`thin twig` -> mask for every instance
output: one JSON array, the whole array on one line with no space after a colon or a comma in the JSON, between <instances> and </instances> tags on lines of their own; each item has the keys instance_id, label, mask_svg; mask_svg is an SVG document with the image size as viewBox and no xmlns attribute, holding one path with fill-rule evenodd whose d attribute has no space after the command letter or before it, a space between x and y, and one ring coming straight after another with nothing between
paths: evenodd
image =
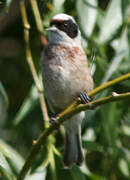
<instances>
[{"instance_id":1,"label":"thin twig","mask_svg":"<svg viewBox=\"0 0 130 180\"><path fill-rule=\"evenodd\" d=\"M35 0L30 0L31 5L33 14L36 22L37 28L41 35L41 41L44 46L48 45L47 44L47 40L45 36L42 34L44 34L44 30L43 25L39 11L37 1Z\"/></svg>"},{"instance_id":2,"label":"thin twig","mask_svg":"<svg viewBox=\"0 0 130 180\"><path fill-rule=\"evenodd\" d=\"M46 106L43 94L43 90L40 84L40 83L36 70L34 65L32 56L30 48L29 35L30 25L28 21L27 16L25 5L25 2L23 1L21 1L20 6L22 18L24 26L24 36L26 48L26 55L28 64L34 80L35 84L39 94L40 103L42 111L43 117L43 118L45 121L49 121L49 119ZM46 127L48 126L46 122L45 125L46 123Z\"/></svg>"},{"instance_id":3,"label":"thin twig","mask_svg":"<svg viewBox=\"0 0 130 180\"><path fill-rule=\"evenodd\" d=\"M31 5L34 16L36 22L37 28L40 33L42 33L44 29L43 28L43 27L40 15L38 7L37 2L36 0L30 0Z\"/></svg>"},{"instance_id":4,"label":"thin twig","mask_svg":"<svg viewBox=\"0 0 130 180\"><path fill-rule=\"evenodd\" d=\"M128 73L126 74L121 76L115 79L104 83L100 86L94 89L88 94L90 97L93 96L98 93L108 88L109 87L110 87L120 82L125 80L130 79L130 73Z\"/></svg>"},{"instance_id":5,"label":"thin twig","mask_svg":"<svg viewBox=\"0 0 130 180\"><path fill-rule=\"evenodd\" d=\"M31 151L21 171L17 180L23 180L32 164L34 160L37 155L41 150L45 142L49 135L51 135L53 131L59 127L63 122L67 120L74 115L82 111L86 111L88 109L93 109L93 107L96 107L105 104L115 101L115 102L121 100L125 100L129 98L130 98L130 92L121 94L115 95L113 95L108 97L102 98L98 100L93 101L84 105L80 105L74 108L69 112L68 113L63 115L60 117L58 117L58 121L54 122L50 127L45 129L43 133L41 135L36 144L33 146Z\"/></svg>"}]
</instances>

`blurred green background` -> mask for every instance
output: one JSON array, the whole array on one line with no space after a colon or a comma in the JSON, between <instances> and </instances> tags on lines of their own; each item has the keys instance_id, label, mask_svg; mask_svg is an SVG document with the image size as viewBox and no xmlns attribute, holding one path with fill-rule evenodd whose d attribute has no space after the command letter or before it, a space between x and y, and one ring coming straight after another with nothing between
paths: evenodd
<instances>
[{"instance_id":1,"label":"blurred green background","mask_svg":"<svg viewBox=\"0 0 130 180\"><path fill-rule=\"evenodd\" d=\"M44 129L44 125L37 92L26 60L24 36L24 29L19 6L20 0L0 0L0 180L10 180L15 179L19 172L31 149L33 141L38 138L40 134ZM85 163L80 167L74 167L71 169L63 169L62 159L64 136L62 129L56 132L48 138L46 145L33 164L30 174L25 178L28 180L59 180L63 179L74 180L130 180L130 100L111 103L102 106L93 111L87 111L85 120L82 125L83 144L85 157ZM96 87L109 80L111 80L124 74L130 72L130 0L41 0L37 0L38 5L44 28L48 27L50 18L55 14L63 12L72 15L76 20L82 32L82 44L87 55L91 70L94 78L95 86ZM36 25L35 18L29 0L26 0L26 8L29 22L31 27L30 32L30 41L33 60L38 73L40 74L40 58L43 47L40 38L40 34ZM100 93L96 98L110 95L113 91L118 93L125 92L130 92L130 81L126 80ZM95 60L93 66L92 63L93 58Z\"/></svg>"}]
</instances>

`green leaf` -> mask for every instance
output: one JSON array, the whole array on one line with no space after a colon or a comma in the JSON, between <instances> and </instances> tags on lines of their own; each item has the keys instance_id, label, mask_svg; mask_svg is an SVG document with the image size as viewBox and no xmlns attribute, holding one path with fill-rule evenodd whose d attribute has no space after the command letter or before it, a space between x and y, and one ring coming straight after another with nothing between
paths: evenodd
<instances>
[{"instance_id":1,"label":"green leaf","mask_svg":"<svg viewBox=\"0 0 130 180\"><path fill-rule=\"evenodd\" d=\"M74 166L73 166L71 171L72 177L74 180L85 180L86 179L85 176L78 167Z\"/></svg>"},{"instance_id":2,"label":"green leaf","mask_svg":"<svg viewBox=\"0 0 130 180\"><path fill-rule=\"evenodd\" d=\"M77 3L77 9L79 20L80 26L81 24L81 28L87 37L89 37L92 33L96 22L97 14L97 7L96 9L97 4L97 0L78 0Z\"/></svg>"},{"instance_id":3,"label":"green leaf","mask_svg":"<svg viewBox=\"0 0 130 180\"><path fill-rule=\"evenodd\" d=\"M38 167L33 174L29 175L26 175L28 176L24 179L27 180L44 180L46 177L46 172L47 174L46 168L43 167L43 165L39 167Z\"/></svg>"},{"instance_id":4,"label":"green leaf","mask_svg":"<svg viewBox=\"0 0 130 180\"><path fill-rule=\"evenodd\" d=\"M7 114L8 101L8 97L4 88L1 82L0 83L0 125L2 126Z\"/></svg>"},{"instance_id":5,"label":"green leaf","mask_svg":"<svg viewBox=\"0 0 130 180\"><path fill-rule=\"evenodd\" d=\"M6 10L8 10L8 9L11 4L12 0L6 0Z\"/></svg>"},{"instance_id":6,"label":"green leaf","mask_svg":"<svg viewBox=\"0 0 130 180\"><path fill-rule=\"evenodd\" d=\"M54 155L54 151L53 153L52 148L50 144L49 156L48 159L49 157L50 167L51 173L54 180L57 180L56 167Z\"/></svg>"},{"instance_id":7,"label":"green leaf","mask_svg":"<svg viewBox=\"0 0 130 180\"><path fill-rule=\"evenodd\" d=\"M53 152L58 156L61 157L61 154L58 150L54 145L51 145L52 147Z\"/></svg>"},{"instance_id":8,"label":"green leaf","mask_svg":"<svg viewBox=\"0 0 130 180\"><path fill-rule=\"evenodd\" d=\"M121 171L126 177L130 177L130 174L128 164L126 160L124 159L120 159L119 163L119 167Z\"/></svg>"},{"instance_id":9,"label":"green leaf","mask_svg":"<svg viewBox=\"0 0 130 180\"><path fill-rule=\"evenodd\" d=\"M10 167L6 158L2 152L0 150L0 179L3 180L1 179L6 180L15 180L15 177L12 173L12 171Z\"/></svg>"},{"instance_id":10,"label":"green leaf","mask_svg":"<svg viewBox=\"0 0 130 180\"><path fill-rule=\"evenodd\" d=\"M0 95L4 97L3 98L5 102L6 106L8 106L8 97L6 92L1 82L0 83Z\"/></svg>"},{"instance_id":11,"label":"green leaf","mask_svg":"<svg viewBox=\"0 0 130 180\"><path fill-rule=\"evenodd\" d=\"M22 104L19 110L14 118L13 123L15 124L13 125L18 125L33 109L36 105L36 103L38 99L38 93L36 87L33 85L31 88L31 89L28 96L27 97Z\"/></svg>"},{"instance_id":12,"label":"green leaf","mask_svg":"<svg viewBox=\"0 0 130 180\"><path fill-rule=\"evenodd\" d=\"M0 152L2 152L4 156L5 156L8 161L8 165L10 165L10 169L13 168L12 170L16 172L17 173L19 173L20 170L23 165L24 161L24 160L18 152L17 152L10 146L2 140L0 140Z\"/></svg>"},{"instance_id":13,"label":"green leaf","mask_svg":"<svg viewBox=\"0 0 130 180\"><path fill-rule=\"evenodd\" d=\"M109 144L110 146L111 148L112 146L113 153L114 155L114 152L117 147L116 143L117 139L118 132L116 131L119 129L117 129L119 121L119 119L120 111L117 111L117 103L115 102L111 103L113 104L109 104L102 106L101 112L102 110L102 123L104 135L103 133L103 140Z\"/></svg>"},{"instance_id":14,"label":"green leaf","mask_svg":"<svg viewBox=\"0 0 130 180\"><path fill-rule=\"evenodd\" d=\"M129 24L130 22L130 0L124 0L126 1L122 0L122 12L124 23Z\"/></svg>"},{"instance_id":15,"label":"green leaf","mask_svg":"<svg viewBox=\"0 0 130 180\"><path fill-rule=\"evenodd\" d=\"M122 125L122 130L125 135L130 136L130 126L124 125Z\"/></svg>"},{"instance_id":16,"label":"green leaf","mask_svg":"<svg viewBox=\"0 0 130 180\"><path fill-rule=\"evenodd\" d=\"M103 21L101 26L98 28L100 28L100 32L98 42L101 44L106 43L113 35L121 25L122 23L122 17L121 0L111 0L107 10L106 13L106 14Z\"/></svg>"},{"instance_id":17,"label":"green leaf","mask_svg":"<svg viewBox=\"0 0 130 180\"><path fill-rule=\"evenodd\" d=\"M127 34L127 28L124 28L124 29L120 38L117 44L117 45L114 46L116 51L116 53L109 66L102 81L103 82L104 82L108 81L113 74L118 68L118 67L125 56L127 59L129 55L129 46Z\"/></svg>"},{"instance_id":18,"label":"green leaf","mask_svg":"<svg viewBox=\"0 0 130 180\"><path fill-rule=\"evenodd\" d=\"M16 177L11 174L4 168L0 165L0 179L3 180L16 180Z\"/></svg>"},{"instance_id":19,"label":"green leaf","mask_svg":"<svg viewBox=\"0 0 130 180\"><path fill-rule=\"evenodd\" d=\"M83 147L88 150L91 151L99 151L99 152L103 151L103 149L100 144L99 144L95 142L87 141L83 141Z\"/></svg>"},{"instance_id":20,"label":"green leaf","mask_svg":"<svg viewBox=\"0 0 130 180\"><path fill-rule=\"evenodd\" d=\"M8 173L11 173L11 169L3 153L1 151L0 153L0 166L5 169Z\"/></svg>"},{"instance_id":21,"label":"green leaf","mask_svg":"<svg viewBox=\"0 0 130 180\"><path fill-rule=\"evenodd\" d=\"M65 1L66 0L59 0L61 1L58 0L54 0L53 3L54 7L54 11L53 14L55 14L63 12L63 5Z\"/></svg>"},{"instance_id":22,"label":"green leaf","mask_svg":"<svg viewBox=\"0 0 130 180\"><path fill-rule=\"evenodd\" d=\"M4 12L8 12L8 10L12 2L12 0L2 0L5 2L1 2L0 0L0 6L2 4L3 5L3 9L2 14Z\"/></svg>"},{"instance_id":23,"label":"green leaf","mask_svg":"<svg viewBox=\"0 0 130 180\"><path fill-rule=\"evenodd\" d=\"M88 176L87 179L90 180L104 180L104 177L103 177L96 175L93 174L93 175Z\"/></svg>"}]
</instances>

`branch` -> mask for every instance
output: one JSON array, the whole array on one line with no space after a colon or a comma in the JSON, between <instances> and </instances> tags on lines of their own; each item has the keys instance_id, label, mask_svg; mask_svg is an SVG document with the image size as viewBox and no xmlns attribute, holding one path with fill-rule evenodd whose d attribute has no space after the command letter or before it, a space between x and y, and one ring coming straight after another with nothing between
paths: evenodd
<instances>
[{"instance_id":1,"label":"branch","mask_svg":"<svg viewBox=\"0 0 130 180\"><path fill-rule=\"evenodd\" d=\"M35 67L33 61L31 52L30 48L29 35L30 25L28 21L27 16L25 5L25 2L23 1L21 1L20 6L22 18L24 26L24 36L26 48L26 58L31 72L36 86L37 90L39 94L40 103L43 116L43 118L46 122L50 120L49 119L46 106L43 94L43 90L40 84L40 83ZM47 123L45 123L46 125L47 128Z\"/></svg>"},{"instance_id":2,"label":"branch","mask_svg":"<svg viewBox=\"0 0 130 180\"><path fill-rule=\"evenodd\" d=\"M130 98L130 92L127 93L119 94L113 93L113 95L108 97L102 98L98 100L93 101L84 105L80 105L76 107L72 110L65 114L60 117L57 118L58 121L56 121L48 128L46 128L39 138L36 144L33 146L31 151L23 167L17 180L23 180L32 164L34 160L37 155L41 150L43 146L44 145L46 140L51 133L52 135L52 133L55 129L59 128L59 127L63 122L67 120L74 115L82 111L86 111L88 109L93 109L95 107L115 101L124 100Z\"/></svg>"},{"instance_id":3,"label":"branch","mask_svg":"<svg viewBox=\"0 0 130 180\"><path fill-rule=\"evenodd\" d=\"M128 73L126 74L121 76L115 79L104 83L98 87L94 89L90 92L88 94L89 97L91 97L108 88L109 87L110 87L122 81L130 79L130 73ZM61 117L68 113L76 107L81 103L80 99L76 98L78 99L75 101L62 112L57 116L60 117Z\"/></svg>"}]
</instances>

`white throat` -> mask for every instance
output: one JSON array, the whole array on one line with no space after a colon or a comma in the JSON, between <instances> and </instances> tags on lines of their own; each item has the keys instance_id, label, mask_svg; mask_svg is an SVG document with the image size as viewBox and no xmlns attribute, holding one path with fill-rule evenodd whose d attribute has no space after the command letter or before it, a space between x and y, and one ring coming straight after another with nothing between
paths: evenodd
<instances>
[{"instance_id":1,"label":"white throat","mask_svg":"<svg viewBox=\"0 0 130 180\"><path fill-rule=\"evenodd\" d=\"M48 27L48 32L49 30L48 35L49 43L54 44L66 44L72 46L81 46L81 38L80 31L78 32L78 36L74 38L73 39L69 37L66 33L58 29L54 26L49 28Z\"/></svg>"}]
</instances>

